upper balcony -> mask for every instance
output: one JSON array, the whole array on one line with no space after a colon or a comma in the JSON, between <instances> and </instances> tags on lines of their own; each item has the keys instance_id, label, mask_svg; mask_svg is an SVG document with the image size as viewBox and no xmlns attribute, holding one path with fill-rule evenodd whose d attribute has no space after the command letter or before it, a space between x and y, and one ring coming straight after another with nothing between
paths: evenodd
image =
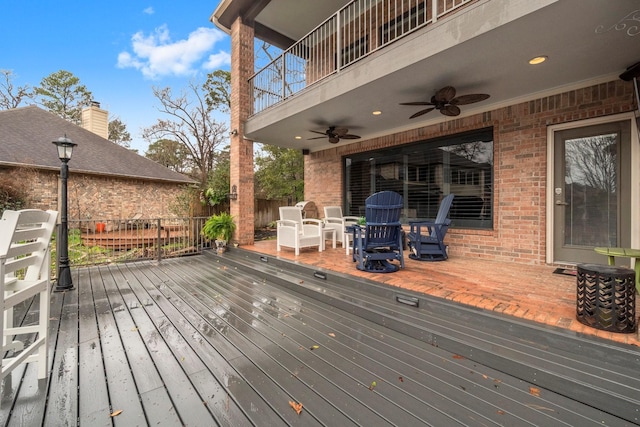
<instances>
[{"instance_id":1,"label":"upper balcony","mask_svg":"<svg viewBox=\"0 0 640 427\"><path fill-rule=\"evenodd\" d=\"M458 95L482 93L491 95L489 99L462 107L460 117L615 79L628 67L640 60L640 7L637 0L620 0L603 7L601 0L307 0L287 1L223 0L212 18L218 26L229 29L237 15L243 15L246 22L254 22L256 37L284 49L280 55L250 78L252 114L244 125L244 134L253 140L293 148L315 151L334 147L326 138L309 140L331 126L344 126L364 140L442 122L451 118L436 111L410 119L420 108L398 104L416 101L429 101L436 91L446 86L455 86ZM545 55L549 60L538 66L529 65L529 59Z\"/></svg>"},{"instance_id":2,"label":"upper balcony","mask_svg":"<svg viewBox=\"0 0 640 427\"><path fill-rule=\"evenodd\" d=\"M412 33L425 26L435 23L439 19L476 0L353 0L335 13L250 78L252 101L251 115L259 113L289 98L302 90L368 56L404 36Z\"/></svg>"}]
</instances>

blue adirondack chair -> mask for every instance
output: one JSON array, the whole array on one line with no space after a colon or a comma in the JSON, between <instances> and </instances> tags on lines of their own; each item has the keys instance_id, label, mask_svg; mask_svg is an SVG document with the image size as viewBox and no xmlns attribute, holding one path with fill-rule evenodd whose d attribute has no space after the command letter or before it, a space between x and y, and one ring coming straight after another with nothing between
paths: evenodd
<instances>
[{"instance_id":1,"label":"blue adirondack chair","mask_svg":"<svg viewBox=\"0 0 640 427\"><path fill-rule=\"evenodd\" d=\"M428 221L410 222L410 231L408 235L408 246L411 252L409 258L422 261L440 261L448 259L447 247L444 243L444 238L452 221L447 217L454 198L454 194L450 194L441 201L437 216L435 221Z\"/></svg>"},{"instance_id":2,"label":"blue adirondack chair","mask_svg":"<svg viewBox=\"0 0 640 427\"><path fill-rule=\"evenodd\" d=\"M353 234L354 249L353 254L353 259L357 264L357 268L363 271L381 273L393 272L399 269L398 265L389 261L399 260L400 267L404 267L404 263L402 243L402 229L400 221L400 216L403 205L403 200L400 194L390 191L382 191L369 196L365 202L365 212L366 226L354 225L348 227Z\"/></svg>"}]
</instances>

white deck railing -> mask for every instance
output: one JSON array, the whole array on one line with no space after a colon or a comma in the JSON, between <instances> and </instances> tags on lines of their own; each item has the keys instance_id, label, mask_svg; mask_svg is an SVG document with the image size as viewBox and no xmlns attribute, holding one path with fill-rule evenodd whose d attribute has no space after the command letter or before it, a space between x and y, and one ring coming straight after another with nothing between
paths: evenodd
<instances>
[{"instance_id":1,"label":"white deck railing","mask_svg":"<svg viewBox=\"0 0 640 427\"><path fill-rule=\"evenodd\" d=\"M290 97L305 88L342 69L400 38L436 21L443 16L475 0L354 0L334 14L262 69L252 76L249 81L253 98L251 114L256 114Z\"/></svg>"}]
</instances>

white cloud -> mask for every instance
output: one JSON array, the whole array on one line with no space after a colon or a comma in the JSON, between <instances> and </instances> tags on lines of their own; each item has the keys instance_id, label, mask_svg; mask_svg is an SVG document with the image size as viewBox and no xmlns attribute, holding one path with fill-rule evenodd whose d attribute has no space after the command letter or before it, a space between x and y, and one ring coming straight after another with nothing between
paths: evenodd
<instances>
[{"instance_id":1,"label":"white cloud","mask_svg":"<svg viewBox=\"0 0 640 427\"><path fill-rule=\"evenodd\" d=\"M151 15L155 13L153 7L149 6L143 10L143 13L146 14Z\"/></svg>"},{"instance_id":2,"label":"white cloud","mask_svg":"<svg viewBox=\"0 0 640 427\"><path fill-rule=\"evenodd\" d=\"M199 66L209 70L214 64L220 65L230 62L230 57L225 51L210 55L204 64L201 63L203 59L216 43L227 37L225 33L217 29L201 27L190 33L187 39L172 41L167 26L163 25L147 36L141 31L134 34L131 39L133 53L127 52L121 52L118 56L117 67L122 68L134 68L140 70L146 78L155 79L166 75L182 76L194 74Z\"/></svg>"},{"instance_id":3,"label":"white cloud","mask_svg":"<svg viewBox=\"0 0 640 427\"><path fill-rule=\"evenodd\" d=\"M229 65L231 62L231 57L229 52L219 51L218 53L210 55L207 61L203 64L203 68L207 70L219 69L222 65Z\"/></svg>"}]
</instances>

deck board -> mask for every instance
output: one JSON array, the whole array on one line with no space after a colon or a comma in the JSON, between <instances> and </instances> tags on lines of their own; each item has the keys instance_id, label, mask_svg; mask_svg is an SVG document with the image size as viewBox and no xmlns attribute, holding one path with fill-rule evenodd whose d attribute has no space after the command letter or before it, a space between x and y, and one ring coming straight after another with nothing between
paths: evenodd
<instances>
[{"instance_id":1,"label":"deck board","mask_svg":"<svg viewBox=\"0 0 640 427\"><path fill-rule=\"evenodd\" d=\"M499 366L489 366L438 345L448 323L468 315L468 324L458 328L470 343L488 337L490 323L474 325L472 314L456 314L442 323L439 333L405 333L409 322L416 327L436 320L440 308L433 305L430 315L421 315L371 291L348 285L318 280L290 271L240 269L230 258L202 255L186 258L93 267L73 271L77 290L52 294L50 381L37 383L35 366L18 367L3 385L0 425L227 426L339 426L499 425L520 426L543 425L618 426L631 425L622 419L503 372ZM552 360L578 366L585 361L570 361L563 351L549 353ZM601 372L623 376L629 369L609 366ZM16 316L27 323L34 313L23 306ZM497 338L484 344L500 349L508 345ZM289 405L290 400L304 404L300 416ZM530 349L540 351L544 345L532 342Z\"/></svg>"},{"instance_id":2,"label":"deck board","mask_svg":"<svg viewBox=\"0 0 640 427\"><path fill-rule=\"evenodd\" d=\"M198 285L197 289L217 299L219 303L227 304L235 299L239 309L243 309L246 316L250 316L248 320L255 328L260 321L265 327L256 327L264 333L257 341L258 345L269 346L271 355L283 363L286 359L298 379L312 386L315 391L322 394L323 398L342 406L342 411L348 414L352 412L357 413L363 410L357 405L365 405L367 411L377 413L380 418L387 420L391 418L400 425L416 425L424 423L424 404L417 405L413 411L406 409L407 403L417 399L408 393L402 407L379 391L381 387L374 393L369 389L371 382L378 378L351 360L352 354L347 347L344 353L326 351L330 348L322 343L330 330L321 331L317 329L303 333L299 332L305 325L298 321L294 328L276 320L278 315L297 311L300 302L295 300L289 301L289 307L281 306L279 311L273 308L282 304L257 290L266 286L253 287L252 292L242 292L241 278L234 278L223 272L226 279L216 281L217 285L214 290L208 286ZM257 297L261 302L260 306L250 300ZM256 313L256 309L260 310L265 306L264 315ZM323 390L320 385L325 382L331 385ZM318 349L310 350L314 345L318 345ZM379 399L371 399L372 394ZM357 402L350 402L354 397ZM340 391L335 393L334 387Z\"/></svg>"},{"instance_id":3,"label":"deck board","mask_svg":"<svg viewBox=\"0 0 640 427\"><path fill-rule=\"evenodd\" d=\"M50 395L45 414L45 420L50 425L68 426L76 424L78 409L78 401L77 397L78 383L77 367L78 363L77 329L78 321L78 292L64 292L61 296L63 300L60 315L60 321L52 367L52 373L49 380L49 388L56 391Z\"/></svg>"},{"instance_id":4,"label":"deck board","mask_svg":"<svg viewBox=\"0 0 640 427\"><path fill-rule=\"evenodd\" d=\"M128 311L134 324L134 329L138 334L148 353L154 369L163 383L160 389L168 395L169 403L167 408L161 408L162 401L157 398L152 401L152 410L146 409L147 414L153 414L158 416L160 421L174 425L180 423L187 425L206 424L208 419L214 424L212 415L208 410L201 397L194 388L187 374L152 321L144 308L143 301L138 299L129 283L127 283L120 269L112 267L111 273L120 293L123 297ZM158 397L163 396L161 392L155 393ZM157 424L150 420L151 425Z\"/></svg>"},{"instance_id":5,"label":"deck board","mask_svg":"<svg viewBox=\"0 0 640 427\"><path fill-rule=\"evenodd\" d=\"M78 354L78 375L79 389L84 391L79 396L79 419L81 424L96 426L111 426L111 421L109 417L110 409L107 384L104 380L104 369L94 296L92 290L92 282L88 270L85 269L75 282L83 285L78 287L79 305L79 320L80 324L79 331Z\"/></svg>"},{"instance_id":6,"label":"deck board","mask_svg":"<svg viewBox=\"0 0 640 427\"><path fill-rule=\"evenodd\" d=\"M174 294L165 284L170 279L163 273L163 269L151 264L138 266L130 272L136 276L131 280L138 280L161 311L172 320L172 324L207 367L207 375L212 374L210 378L198 373L192 375L197 378L194 382L202 389L201 394L221 425L242 425L246 423L257 425L282 425L282 417L245 381L240 381L237 373L228 360L240 361L242 355L224 342L213 345L210 339L217 334L212 328L206 326L202 318L197 315ZM249 411L239 407L238 400L250 402ZM224 352L228 354L228 358L223 357Z\"/></svg>"},{"instance_id":7,"label":"deck board","mask_svg":"<svg viewBox=\"0 0 640 427\"><path fill-rule=\"evenodd\" d=\"M109 394L109 414L119 411L123 411L113 418L115 425L124 427L129 426L146 425L145 416L132 373L129 368L125 354L125 350L121 340L107 292L103 283L103 278L98 268L91 268L91 286L95 307L100 340L100 348L104 365L105 380ZM77 287L88 286L88 282L77 283ZM95 380L100 382L100 376Z\"/></svg>"},{"instance_id":8,"label":"deck board","mask_svg":"<svg viewBox=\"0 0 640 427\"><path fill-rule=\"evenodd\" d=\"M285 421L294 425L320 425L312 413L305 411L302 417L297 416L289 406L289 400L301 401L306 390L295 378L267 354L261 352L252 339L257 339L259 335L233 314L233 309L219 305L215 299L202 298L202 293L194 292L194 287L199 283L199 278L192 278L190 274L177 274L174 269L164 270L169 280L165 280L166 290L174 295L173 301L179 301L184 309L198 314L203 330L207 332L213 345L231 365L237 373L240 380L252 386L263 399L268 395L270 405ZM277 376L287 383L288 387L272 381L273 376ZM231 350L227 354L224 350Z\"/></svg>"},{"instance_id":9,"label":"deck board","mask_svg":"<svg viewBox=\"0 0 640 427\"><path fill-rule=\"evenodd\" d=\"M410 413L408 406L420 395L422 407L414 411L433 422L435 414L426 412L424 408L430 408L434 411L448 407L450 413L455 413L458 420L466 422L486 417L486 421L514 425L519 423L518 417L536 419L541 423L554 422L547 415L563 409L555 402L563 398L553 394L540 399L531 399L529 387L522 387L520 381L516 381L512 386L502 373L488 368L478 371L478 365L463 359L452 358L451 354L389 330L380 336L380 328L373 327L344 312L338 317L332 307L325 307L324 314L313 314L323 305L312 301L305 305L304 314L292 307L285 307L270 297L266 285L246 282L250 290L237 296L247 310L254 310L259 307L250 300L258 298L268 313L279 308L280 312L294 315L278 316L281 322L294 322L294 326L269 326L277 329L277 333L292 339L313 324L321 323L310 333L322 337L320 348L313 354L319 356L326 349L334 351L324 358L331 360L339 378L353 377L355 381L368 386L370 381L365 382L361 378L378 378L378 384L385 384L389 387L377 387L378 393L391 389L388 399L393 399ZM232 295L242 288L239 280L215 280L216 288L208 292L220 292L225 287ZM342 337L354 336L346 345L331 347L335 340L327 335L332 331ZM514 399L504 395L518 393L521 399L530 404L514 405ZM435 425L450 424L452 419L436 419ZM309 335L301 338L297 345L308 343ZM310 358L306 365L315 368L314 359ZM500 383L501 394L496 393L495 383ZM389 344L384 343L394 335L398 337ZM465 393L466 389L473 389L475 394ZM493 401L493 407L487 407L487 401ZM354 330L344 325L358 325ZM585 421L584 416L578 416L576 420ZM478 393L483 386L486 393ZM360 382L356 377L361 370ZM368 346L365 341L370 338L371 342ZM395 357L387 356L395 351ZM268 316L259 316L262 321ZM227 275L235 273L226 270ZM426 386L436 382L436 386ZM401 376L404 382L399 382Z\"/></svg>"}]
</instances>

